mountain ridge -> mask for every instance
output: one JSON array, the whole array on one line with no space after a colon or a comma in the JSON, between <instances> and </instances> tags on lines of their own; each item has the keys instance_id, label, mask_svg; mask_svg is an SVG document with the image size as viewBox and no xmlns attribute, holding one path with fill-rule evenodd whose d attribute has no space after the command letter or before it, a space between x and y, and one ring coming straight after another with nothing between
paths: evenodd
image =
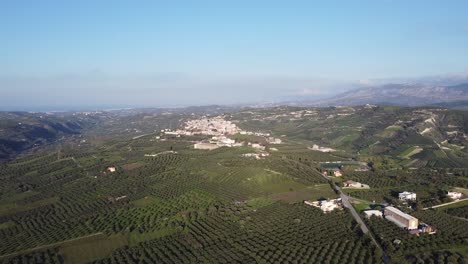
<instances>
[{"instance_id":1,"label":"mountain ridge","mask_svg":"<svg viewBox=\"0 0 468 264\"><path fill-rule=\"evenodd\" d=\"M387 84L378 86L364 87L344 92L336 95L330 98L309 102L311 105L320 106L349 105L383 104L406 106L419 106L453 102L468 101L468 83L464 83L450 86L441 86L425 85L413 83L407 83L399 84Z\"/></svg>"}]
</instances>

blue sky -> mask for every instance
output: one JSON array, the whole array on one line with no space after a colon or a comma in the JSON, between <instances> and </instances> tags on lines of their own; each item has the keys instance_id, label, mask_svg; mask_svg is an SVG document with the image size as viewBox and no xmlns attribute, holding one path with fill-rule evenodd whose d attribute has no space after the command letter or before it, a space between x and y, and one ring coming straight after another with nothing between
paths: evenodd
<instances>
[{"instance_id":1,"label":"blue sky","mask_svg":"<svg viewBox=\"0 0 468 264\"><path fill-rule=\"evenodd\" d=\"M0 2L0 105L110 105L134 105L157 106L216 103L233 103L275 99L304 94L319 96L350 88L361 80L406 78L467 72L468 50L468 1L272 1L36 1L6 0Z\"/></svg>"}]
</instances>

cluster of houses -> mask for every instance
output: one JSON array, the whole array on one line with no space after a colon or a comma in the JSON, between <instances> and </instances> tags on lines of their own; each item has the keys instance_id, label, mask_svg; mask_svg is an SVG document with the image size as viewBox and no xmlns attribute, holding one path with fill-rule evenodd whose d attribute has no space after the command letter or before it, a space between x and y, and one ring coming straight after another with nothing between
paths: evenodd
<instances>
[{"instance_id":1,"label":"cluster of houses","mask_svg":"<svg viewBox=\"0 0 468 264\"><path fill-rule=\"evenodd\" d=\"M231 122L226 120L221 116L210 118L206 118L191 120L187 121L185 127L185 131L191 131L192 133L199 134L219 136L227 134L231 135L241 132L237 125Z\"/></svg>"},{"instance_id":2,"label":"cluster of houses","mask_svg":"<svg viewBox=\"0 0 468 264\"><path fill-rule=\"evenodd\" d=\"M166 129L160 131L168 135L174 135L179 136L184 135L188 136L195 135L208 135L215 136L232 135L240 132L241 131L236 124L226 120L221 116L211 118L205 118L190 120L185 123L184 129L180 129L173 131Z\"/></svg>"},{"instance_id":3,"label":"cluster of houses","mask_svg":"<svg viewBox=\"0 0 468 264\"><path fill-rule=\"evenodd\" d=\"M212 136L211 139L198 142L194 144L194 149L211 150L221 147L239 147L245 144L242 142L235 142L237 141L226 136L233 135L238 133L242 135L248 135L261 136L265 138L269 144L282 144L282 139L271 137L269 133L242 131L235 123L226 120L221 116L208 118L206 117L199 119L190 120L185 123L184 129L180 129L173 131L169 129L160 130L161 132L167 135L174 135L178 137L182 136L201 135L207 135ZM261 151L265 151L265 146L260 144L253 143L255 144L248 143L248 145ZM269 153L262 153L261 152L258 157L262 157Z\"/></svg>"},{"instance_id":4,"label":"cluster of houses","mask_svg":"<svg viewBox=\"0 0 468 264\"><path fill-rule=\"evenodd\" d=\"M342 201L340 197L336 199L321 200L315 201L304 201L305 204L319 208L324 212L327 213L332 211L336 209L342 209L343 207Z\"/></svg>"}]
</instances>

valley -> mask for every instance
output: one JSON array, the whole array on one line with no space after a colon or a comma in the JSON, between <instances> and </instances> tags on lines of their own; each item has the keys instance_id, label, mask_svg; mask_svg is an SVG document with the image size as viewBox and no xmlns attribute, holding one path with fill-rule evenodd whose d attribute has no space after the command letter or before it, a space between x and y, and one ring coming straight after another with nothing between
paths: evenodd
<instances>
[{"instance_id":1,"label":"valley","mask_svg":"<svg viewBox=\"0 0 468 264\"><path fill-rule=\"evenodd\" d=\"M348 107L289 107L223 109L219 106L202 109L157 110L150 109L105 112L80 118L87 126L50 144L20 153L18 158L0 163L0 261L8 263L42 262L55 263L155 263L215 262L236 263L313 263L320 262L399 263L445 259L465 261L467 257L466 201L438 207L453 200L446 195L450 191L462 192L464 197L468 196L467 112L433 107L414 108L373 105ZM413 235L385 219L365 217L364 212L369 209L380 210L389 205L393 205L436 228L436 234ZM303 202L340 198L340 190L345 208L326 213ZM401 202L397 193L412 191L418 196L417 201ZM213 149L195 149L199 143L215 145ZM15 126L4 127L3 133L13 133ZM355 189L346 185L356 183Z\"/></svg>"}]
</instances>

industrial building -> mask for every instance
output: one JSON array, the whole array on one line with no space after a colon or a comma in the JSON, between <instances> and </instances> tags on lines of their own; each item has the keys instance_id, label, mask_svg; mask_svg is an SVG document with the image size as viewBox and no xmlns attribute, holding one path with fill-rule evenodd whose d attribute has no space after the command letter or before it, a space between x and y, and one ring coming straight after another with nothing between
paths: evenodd
<instances>
[{"instance_id":1,"label":"industrial building","mask_svg":"<svg viewBox=\"0 0 468 264\"><path fill-rule=\"evenodd\" d=\"M390 206L389 206L384 209L384 213L385 219L391 221L397 225L403 228L410 230L418 229L418 225L419 223L418 219L410 215L405 213L394 207Z\"/></svg>"}]
</instances>

